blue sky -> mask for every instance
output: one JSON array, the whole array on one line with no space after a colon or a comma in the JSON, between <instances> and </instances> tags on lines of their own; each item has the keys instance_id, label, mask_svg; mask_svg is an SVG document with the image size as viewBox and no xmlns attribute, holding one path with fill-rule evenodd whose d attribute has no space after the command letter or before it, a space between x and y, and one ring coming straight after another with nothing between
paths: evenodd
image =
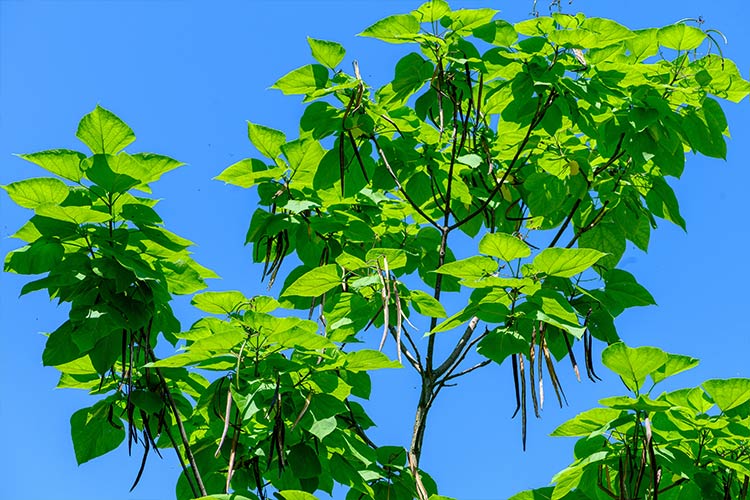
<instances>
[{"instance_id":1,"label":"blue sky","mask_svg":"<svg viewBox=\"0 0 750 500\"><path fill-rule=\"evenodd\" d=\"M311 61L306 36L337 41L347 47L346 65L357 58L364 78L375 87L387 82L404 48L353 36L384 16L417 8L419 1L290 1L200 2L178 1L0 1L0 184L44 174L38 167L10 155L55 148L86 149L74 138L78 120L98 103L116 113L133 128L138 139L128 150L158 152L189 163L154 185L161 215L171 230L196 242L195 259L224 277L211 283L212 289L239 289L250 295L266 292L258 286L261 268L251 263L250 249L242 245L255 198L249 192L210 180L230 164L256 153L246 139L246 119L280 129L293 138L302 109L300 100L268 89L279 76ZM618 322L620 334L630 345L653 345L702 359L700 367L675 379L679 386L695 385L708 378L750 376L747 360L750 334L746 321L750 222L747 199L750 182L750 110L746 101L725 107L732 135L727 162L689 155L685 175L674 184L689 233L664 223L653 235L648 255L631 248L620 264L649 289L660 306L627 311ZM0 275L0 423L5 451L0 455L3 499L159 499L172 497L179 468L171 453L161 460L152 455L140 486L128 495L140 457L128 460L125 449L76 467L68 421L75 410L94 403L85 393L54 389L58 372L40 365L45 333L53 330L66 318L66 310L50 303L43 293L17 298L26 276ZM543 485L571 460L573 441L546 437L560 422L592 406L603 396L621 394L618 380L608 373L603 383L576 383L563 364L561 370L570 406L561 410L548 404L540 421L530 421L528 451L521 452L519 421L509 419L514 406L508 366L491 367L463 379L460 388L445 390L432 411L421 465L437 479L443 494L463 499L503 499L522 489ZM707 26L720 29L730 39L724 53L736 62L745 77L750 64L745 2L681 0L606 2L591 0L563 1L565 11L612 18L634 29L668 24L687 17L703 16ZM369 412L378 425L373 438L381 444L407 444L417 395L415 378L403 371L376 374ZM0 255L20 246L9 237L30 215L0 192ZM501 10L500 16L514 23L528 16L533 0L505 1L452 1L453 8L489 6ZM199 316L181 299L175 309L185 328ZM539 10L546 12L548 0L538 0Z\"/></svg>"}]
</instances>

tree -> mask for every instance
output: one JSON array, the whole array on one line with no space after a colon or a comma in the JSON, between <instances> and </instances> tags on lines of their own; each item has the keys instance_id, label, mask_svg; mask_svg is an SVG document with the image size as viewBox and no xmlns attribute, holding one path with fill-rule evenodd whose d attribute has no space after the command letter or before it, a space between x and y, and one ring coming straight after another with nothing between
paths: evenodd
<instances>
[{"instance_id":1,"label":"tree","mask_svg":"<svg viewBox=\"0 0 750 500\"><path fill-rule=\"evenodd\" d=\"M592 338L611 344L612 359L641 359L620 344L612 319L626 308L654 302L632 275L616 268L628 239L645 250L657 217L685 226L666 176L681 175L685 148L711 156L725 157L726 119L714 96L740 101L750 88L730 61L715 53L715 34L681 23L656 30L632 31L610 20L557 14L514 25L495 20L492 9L450 11L443 2L429 2L412 13L387 18L362 32L365 36L421 46L397 63L395 81L372 93L359 74L337 71L345 50L333 41L309 40L317 63L292 71L274 85L284 93L304 95L309 104L300 122L301 138L289 141L278 131L250 123L250 139L267 160L247 159L228 167L218 179L245 187L257 186L261 202L246 236L270 283L286 274L280 298L246 297L240 292L204 292L193 297L194 305L209 315L183 333L168 305L172 295L196 293L212 273L189 258L188 243L164 228L151 200L136 194L180 162L159 155L122 153L135 136L113 113L98 107L81 121L77 134L93 155L58 149L24 156L60 178L29 179L5 187L12 199L36 214L16 235L30 245L8 255L6 269L23 274L50 274L25 286L23 293L42 289L71 306L70 320L50 335L42 360L62 372L60 386L84 388L106 397L71 418L77 459L82 462L113 449L124 440L144 446L143 463L153 448L174 446L184 465L177 496L189 497L231 489L247 497L265 497L264 483L283 490L329 490L336 481L358 495L426 498L437 490L419 465L428 413L440 391L462 375L510 357L525 443L526 415L543 405L543 381L563 401L555 362L568 356L576 371L575 340L581 340L585 373L593 379ZM370 420L353 397L368 397L369 370L400 366L376 350L341 348L358 340L371 324L382 329L381 349L390 336L399 359L419 373L421 390L409 449L377 446L365 434ZM675 371L673 357L648 350L648 357L663 361L636 375L628 387L638 392L644 375L654 372L654 381ZM659 477L653 460L640 469L654 471L654 480L633 485L636 491L670 480L672 494L695 489L695 481ZM159 339L186 346L184 352L159 360L154 353ZM440 300L457 291L464 306L449 316ZM637 419L662 407L639 399L631 408ZM746 406L746 401L724 404L723 394L705 387L722 411ZM314 321L270 313L280 307L307 311ZM561 478L593 477L586 462ZM608 452L589 462L607 468L618 454ZM301 264L286 273L281 262L293 253ZM628 380L620 361L609 366ZM638 450L653 450L652 441L645 441ZM445 333L460 330L455 344ZM303 493L285 493L285 498L305 498ZM605 429L615 418L595 422ZM456 260L469 247L474 255ZM424 342L413 334L428 331Z\"/></svg>"}]
</instances>

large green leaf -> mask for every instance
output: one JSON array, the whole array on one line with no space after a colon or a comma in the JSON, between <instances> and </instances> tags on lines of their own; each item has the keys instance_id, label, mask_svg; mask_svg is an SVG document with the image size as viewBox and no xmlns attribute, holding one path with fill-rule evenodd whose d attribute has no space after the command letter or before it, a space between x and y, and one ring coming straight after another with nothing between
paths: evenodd
<instances>
[{"instance_id":1,"label":"large green leaf","mask_svg":"<svg viewBox=\"0 0 750 500\"><path fill-rule=\"evenodd\" d=\"M447 263L438 268L435 272L460 278L479 279L491 275L497 271L498 265L494 259L484 256L473 256L468 258Z\"/></svg>"},{"instance_id":2,"label":"large green leaf","mask_svg":"<svg viewBox=\"0 0 750 500\"><path fill-rule=\"evenodd\" d=\"M108 421L109 401L103 400L88 408L84 408L75 412L70 418L72 440L76 458L79 465L99 456L103 455L117 448L125 438L124 426L116 427ZM119 414L119 409L115 412Z\"/></svg>"},{"instance_id":3,"label":"large green leaf","mask_svg":"<svg viewBox=\"0 0 750 500\"><path fill-rule=\"evenodd\" d=\"M228 314L236 311L240 306L248 304L249 300L240 291L225 291L223 292L206 292L195 295L191 301L192 305L201 310L213 314Z\"/></svg>"},{"instance_id":4,"label":"large green leaf","mask_svg":"<svg viewBox=\"0 0 750 500\"><path fill-rule=\"evenodd\" d=\"M344 365L346 369L353 372L366 371L387 368L401 368L400 362L390 360L384 353L378 351L366 349L356 351L346 354Z\"/></svg>"},{"instance_id":5,"label":"large green leaf","mask_svg":"<svg viewBox=\"0 0 750 500\"><path fill-rule=\"evenodd\" d=\"M335 288L341 284L341 277L339 274L339 267L335 264L329 264L311 270L302 275L283 292L282 296L317 297Z\"/></svg>"},{"instance_id":6,"label":"large green leaf","mask_svg":"<svg viewBox=\"0 0 750 500\"><path fill-rule=\"evenodd\" d=\"M744 404L750 401L750 379L746 378L731 378L729 379L713 379L705 381L702 386L711 397L719 408L725 412Z\"/></svg>"},{"instance_id":7,"label":"large green leaf","mask_svg":"<svg viewBox=\"0 0 750 500\"><path fill-rule=\"evenodd\" d=\"M19 157L38 165L43 168L52 173L75 182L79 182L82 176L81 161L87 156L82 153L75 151L64 149L55 149L29 154L20 154Z\"/></svg>"},{"instance_id":8,"label":"large green leaf","mask_svg":"<svg viewBox=\"0 0 750 500\"><path fill-rule=\"evenodd\" d=\"M43 238L35 241L32 244L13 251L7 254L5 260L4 270L10 272L21 274L39 274L52 271L63 258L65 251L63 245L56 240Z\"/></svg>"},{"instance_id":9,"label":"large green leaf","mask_svg":"<svg viewBox=\"0 0 750 500\"><path fill-rule=\"evenodd\" d=\"M390 270L399 269L405 267L407 263L407 255L405 251L401 249L391 248L373 248L368 251L365 257L366 261L371 265L377 264L381 270L389 269Z\"/></svg>"},{"instance_id":10,"label":"large green leaf","mask_svg":"<svg viewBox=\"0 0 750 500\"><path fill-rule=\"evenodd\" d=\"M307 36L308 45L309 44L314 58L319 62L329 68L334 69L340 64L345 54L345 48L340 44L335 42L315 39Z\"/></svg>"},{"instance_id":11,"label":"large green leaf","mask_svg":"<svg viewBox=\"0 0 750 500\"><path fill-rule=\"evenodd\" d=\"M447 313L441 303L432 296L420 290L412 290L410 293L410 298L413 306L416 311L421 314L428 317L441 318L447 317Z\"/></svg>"},{"instance_id":12,"label":"large green leaf","mask_svg":"<svg viewBox=\"0 0 750 500\"><path fill-rule=\"evenodd\" d=\"M579 414L557 427L551 434L551 436L589 436L592 432L600 430L606 425L619 417L622 411L610 408L593 408Z\"/></svg>"},{"instance_id":13,"label":"large green leaf","mask_svg":"<svg viewBox=\"0 0 750 500\"><path fill-rule=\"evenodd\" d=\"M57 205L66 199L69 193L69 189L67 185L58 179L47 177L42 178L33 178L11 183L2 187L8 194L11 199L21 207L33 209L47 205Z\"/></svg>"},{"instance_id":14,"label":"large green leaf","mask_svg":"<svg viewBox=\"0 0 750 500\"><path fill-rule=\"evenodd\" d=\"M482 355L500 364L509 356L513 354L528 352L530 342L514 329L498 327L482 339L477 346L477 352Z\"/></svg>"},{"instance_id":15,"label":"large green leaf","mask_svg":"<svg viewBox=\"0 0 750 500\"><path fill-rule=\"evenodd\" d=\"M658 383L669 377L698 366L699 360L688 356L669 353L666 363L650 374L655 384Z\"/></svg>"},{"instance_id":16,"label":"large green leaf","mask_svg":"<svg viewBox=\"0 0 750 500\"><path fill-rule=\"evenodd\" d=\"M36 209L36 214L50 219L54 219L67 222L71 222L78 225L88 223L101 223L112 219L112 216L105 212L82 206L61 206L43 205Z\"/></svg>"},{"instance_id":17,"label":"large green leaf","mask_svg":"<svg viewBox=\"0 0 750 500\"><path fill-rule=\"evenodd\" d=\"M681 23L675 24L658 29L658 40L659 44L667 48L683 51L692 50L698 47L706 39L706 34L698 28Z\"/></svg>"},{"instance_id":18,"label":"large green leaf","mask_svg":"<svg viewBox=\"0 0 750 500\"><path fill-rule=\"evenodd\" d=\"M407 43L413 41L420 30L420 23L414 15L407 14L395 15L387 17L377 22L363 31L359 36L371 37L391 43Z\"/></svg>"},{"instance_id":19,"label":"large green leaf","mask_svg":"<svg viewBox=\"0 0 750 500\"><path fill-rule=\"evenodd\" d=\"M307 492L298 490L286 490L278 493L278 496L284 500L317 500L317 497Z\"/></svg>"},{"instance_id":20,"label":"large green leaf","mask_svg":"<svg viewBox=\"0 0 750 500\"><path fill-rule=\"evenodd\" d=\"M531 250L527 244L517 237L504 233L488 233L480 240L479 247L479 251L484 254L499 258L507 262L519 258L524 258L530 256Z\"/></svg>"},{"instance_id":21,"label":"large green leaf","mask_svg":"<svg viewBox=\"0 0 750 500\"><path fill-rule=\"evenodd\" d=\"M646 203L651 212L655 215L676 224L684 230L686 229L686 223L684 219L680 214L678 202L673 190L662 177L657 177L653 179L651 188L646 195Z\"/></svg>"},{"instance_id":22,"label":"large green leaf","mask_svg":"<svg viewBox=\"0 0 750 500\"><path fill-rule=\"evenodd\" d=\"M248 135L249 139L259 152L268 158L274 159L280 154L282 145L286 143L286 138L283 132L267 127L253 123L248 121Z\"/></svg>"},{"instance_id":23,"label":"large green leaf","mask_svg":"<svg viewBox=\"0 0 750 500\"><path fill-rule=\"evenodd\" d=\"M536 319L560 328L580 339L583 335L586 328L581 326L576 312L563 295L553 290L547 289L541 289L532 296L528 297L529 304L533 304L536 308Z\"/></svg>"},{"instance_id":24,"label":"large green leaf","mask_svg":"<svg viewBox=\"0 0 750 500\"><path fill-rule=\"evenodd\" d=\"M328 68L319 64L310 64L292 71L284 76L275 83L271 88L278 89L287 95L308 94L325 87L328 82Z\"/></svg>"},{"instance_id":25,"label":"large green leaf","mask_svg":"<svg viewBox=\"0 0 750 500\"><path fill-rule=\"evenodd\" d=\"M556 276L568 278L572 277L588 269L607 254L596 250L585 248L548 248L540 252L534 259L532 265L533 269L537 272L546 274L550 276Z\"/></svg>"},{"instance_id":26,"label":"large green leaf","mask_svg":"<svg viewBox=\"0 0 750 500\"><path fill-rule=\"evenodd\" d=\"M621 377L628 388L635 392L639 392L647 375L657 370L668 361L667 353L655 347L646 346L634 348L630 348L622 342L618 342L607 347L602 353L602 363Z\"/></svg>"},{"instance_id":27,"label":"large green leaf","mask_svg":"<svg viewBox=\"0 0 750 500\"><path fill-rule=\"evenodd\" d=\"M429 0L424 3L416 10L411 13L421 22L431 22L438 21L451 10L449 4L444 0Z\"/></svg>"},{"instance_id":28,"label":"large green leaf","mask_svg":"<svg viewBox=\"0 0 750 500\"><path fill-rule=\"evenodd\" d=\"M91 113L84 116L79 123L76 136L96 154L115 154L131 143L135 140L135 136L131 128L112 112L98 105Z\"/></svg>"}]
</instances>

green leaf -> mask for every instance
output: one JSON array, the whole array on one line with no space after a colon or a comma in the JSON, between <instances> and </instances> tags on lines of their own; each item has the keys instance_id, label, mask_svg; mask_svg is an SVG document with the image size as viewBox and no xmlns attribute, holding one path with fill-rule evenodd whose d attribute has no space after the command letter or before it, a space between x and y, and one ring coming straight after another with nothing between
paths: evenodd
<instances>
[{"instance_id":1,"label":"green leaf","mask_svg":"<svg viewBox=\"0 0 750 500\"><path fill-rule=\"evenodd\" d=\"M157 181L163 174L186 164L167 156L150 153L137 153L129 155L130 163L130 174L138 179L142 185ZM124 153L117 156L121 158L126 156ZM139 190L145 190L143 186L139 186Z\"/></svg>"},{"instance_id":2,"label":"green leaf","mask_svg":"<svg viewBox=\"0 0 750 500\"><path fill-rule=\"evenodd\" d=\"M314 58L319 62L329 68L334 69L340 64L344 57L345 53L344 47L340 44L335 42L315 39L307 36L308 45L309 44Z\"/></svg>"},{"instance_id":3,"label":"green leaf","mask_svg":"<svg viewBox=\"0 0 750 500\"><path fill-rule=\"evenodd\" d=\"M490 22L498 11L490 8L479 8L477 9L461 9L448 13L441 20L441 25L448 27L457 34L462 35L470 34L475 29Z\"/></svg>"},{"instance_id":4,"label":"green leaf","mask_svg":"<svg viewBox=\"0 0 750 500\"><path fill-rule=\"evenodd\" d=\"M258 159L244 159L226 168L215 179L244 188L249 188L259 183L264 182L269 180L280 179L287 170L285 167L270 167Z\"/></svg>"},{"instance_id":5,"label":"green leaf","mask_svg":"<svg viewBox=\"0 0 750 500\"><path fill-rule=\"evenodd\" d=\"M482 40L491 44L503 47L508 47L517 41L518 35L512 25L503 20L495 20L481 26L474 28L473 35Z\"/></svg>"},{"instance_id":6,"label":"green leaf","mask_svg":"<svg viewBox=\"0 0 750 500\"><path fill-rule=\"evenodd\" d=\"M706 36L704 32L698 28L687 25L683 23L673 24L659 29L657 35L659 44L667 48L683 51L692 50L698 47L705 40Z\"/></svg>"},{"instance_id":7,"label":"green leaf","mask_svg":"<svg viewBox=\"0 0 750 500\"><path fill-rule=\"evenodd\" d=\"M139 176L140 172L135 163L129 155L123 153L120 155L114 156L110 155L96 154L91 158L86 160L83 164L87 167L85 171L85 176L90 180L108 192L117 193L123 193L140 184Z\"/></svg>"},{"instance_id":8,"label":"green leaf","mask_svg":"<svg viewBox=\"0 0 750 500\"><path fill-rule=\"evenodd\" d=\"M383 352L366 349L356 351L346 354L344 365L346 369L353 372L366 371L387 368L402 368L399 362L390 360Z\"/></svg>"},{"instance_id":9,"label":"green leaf","mask_svg":"<svg viewBox=\"0 0 750 500\"><path fill-rule=\"evenodd\" d=\"M554 489L551 485L550 487L546 487L523 491L509 498L508 500L550 500Z\"/></svg>"},{"instance_id":10,"label":"green leaf","mask_svg":"<svg viewBox=\"0 0 750 500\"><path fill-rule=\"evenodd\" d=\"M584 248L548 248L540 252L534 259L532 264L533 268L536 272L544 273L550 276L557 276L569 278L588 269L607 254L596 250Z\"/></svg>"},{"instance_id":11,"label":"green leaf","mask_svg":"<svg viewBox=\"0 0 750 500\"><path fill-rule=\"evenodd\" d=\"M41 274L51 271L62 261L65 251L63 245L56 240L43 238L35 241L32 244L13 251L7 254L4 266L5 271L21 274Z\"/></svg>"},{"instance_id":12,"label":"green leaf","mask_svg":"<svg viewBox=\"0 0 750 500\"><path fill-rule=\"evenodd\" d=\"M310 270L301 276L282 293L283 296L317 297L335 288L341 284L341 277L339 274L339 267L335 264L330 264Z\"/></svg>"},{"instance_id":13,"label":"green leaf","mask_svg":"<svg viewBox=\"0 0 750 500\"><path fill-rule=\"evenodd\" d=\"M69 193L69 188L65 183L57 179L48 177L42 178L33 178L11 183L2 187L13 201L21 207L33 209L46 205L57 205L66 199Z\"/></svg>"},{"instance_id":14,"label":"green leaf","mask_svg":"<svg viewBox=\"0 0 750 500\"><path fill-rule=\"evenodd\" d=\"M646 196L646 203L649 209L655 215L676 224L684 230L686 230L686 224L680 213L678 202L673 190L662 177L655 177L653 181L652 185Z\"/></svg>"},{"instance_id":15,"label":"green leaf","mask_svg":"<svg viewBox=\"0 0 750 500\"><path fill-rule=\"evenodd\" d=\"M328 81L329 74L327 68L319 64L310 64L294 70L284 76L275 83L271 88L277 89L288 95L302 95L309 94L317 90L325 88Z\"/></svg>"},{"instance_id":16,"label":"green leaf","mask_svg":"<svg viewBox=\"0 0 750 500\"><path fill-rule=\"evenodd\" d=\"M585 331L585 327L580 326L578 317L575 311L568 301L559 293L553 290L547 289L541 289L532 296L528 297L529 304L534 304L537 308L536 319L560 328L580 339L583 335Z\"/></svg>"},{"instance_id":17,"label":"green leaf","mask_svg":"<svg viewBox=\"0 0 750 500\"><path fill-rule=\"evenodd\" d=\"M467 322L477 313L479 307L475 304L468 306L449 317L443 322L438 324L429 332L425 335L431 335L433 334L451 330Z\"/></svg>"},{"instance_id":18,"label":"green leaf","mask_svg":"<svg viewBox=\"0 0 750 500\"><path fill-rule=\"evenodd\" d=\"M671 408L672 404L668 402L660 400L655 400L640 394L637 398L633 398L625 396L619 396L604 398L599 400L599 404L618 410L625 410L650 412L661 412Z\"/></svg>"},{"instance_id":19,"label":"green leaf","mask_svg":"<svg viewBox=\"0 0 750 500\"><path fill-rule=\"evenodd\" d=\"M633 275L625 271L618 269L612 269L604 275L605 286L603 294L601 290L595 290L591 292L607 309L614 316L618 316L624 309L632 307L654 305L656 304L654 299L651 295L644 287L637 283Z\"/></svg>"},{"instance_id":20,"label":"green leaf","mask_svg":"<svg viewBox=\"0 0 750 500\"><path fill-rule=\"evenodd\" d=\"M645 346L631 349L622 342L618 342L607 347L602 353L602 363L621 377L626 386L631 390L637 393L641 388L646 376L657 370L668 361L667 353L655 347Z\"/></svg>"},{"instance_id":21,"label":"green leaf","mask_svg":"<svg viewBox=\"0 0 750 500\"><path fill-rule=\"evenodd\" d=\"M311 494L304 491L294 490L286 490L278 493L278 497L279 496L285 500L317 500L317 497Z\"/></svg>"},{"instance_id":22,"label":"green leaf","mask_svg":"<svg viewBox=\"0 0 750 500\"><path fill-rule=\"evenodd\" d=\"M77 206L57 206L45 205L36 209L36 213L41 216L48 218L67 222L71 222L78 225L89 223L99 223L108 221L112 218L108 213L87 207Z\"/></svg>"},{"instance_id":23,"label":"green leaf","mask_svg":"<svg viewBox=\"0 0 750 500\"><path fill-rule=\"evenodd\" d=\"M447 317L447 313L441 303L432 296L420 290L412 290L410 293L410 299L415 310L419 313L427 317L442 318Z\"/></svg>"},{"instance_id":24,"label":"green leaf","mask_svg":"<svg viewBox=\"0 0 750 500\"><path fill-rule=\"evenodd\" d=\"M500 364L509 356L513 354L528 352L530 342L514 329L508 329L499 327L492 331L480 341L477 347L477 352L482 355Z\"/></svg>"},{"instance_id":25,"label":"green leaf","mask_svg":"<svg viewBox=\"0 0 750 500\"><path fill-rule=\"evenodd\" d=\"M38 165L43 168L52 173L75 182L79 182L82 176L81 162L87 156L79 152L65 149L55 149L29 154L20 154L19 157Z\"/></svg>"},{"instance_id":26,"label":"green leaf","mask_svg":"<svg viewBox=\"0 0 750 500\"><path fill-rule=\"evenodd\" d=\"M610 408L593 408L579 414L557 427L551 434L551 436L587 436L594 432L602 429L611 422L619 417L622 411Z\"/></svg>"},{"instance_id":27,"label":"green leaf","mask_svg":"<svg viewBox=\"0 0 750 500\"><path fill-rule=\"evenodd\" d=\"M422 4L419 8L412 12L412 15L418 19L420 23L438 21L445 15L450 12L449 4L443 0L429 0Z\"/></svg>"},{"instance_id":28,"label":"green leaf","mask_svg":"<svg viewBox=\"0 0 750 500\"><path fill-rule=\"evenodd\" d=\"M359 36L370 37L391 43L407 43L413 41L419 33L420 29L420 23L414 15L410 14L404 14L402 15L395 15L387 17L377 22L363 31Z\"/></svg>"},{"instance_id":29,"label":"green leaf","mask_svg":"<svg viewBox=\"0 0 750 500\"><path fill-rule=\"evenodd\" d=\"M122 120L109 110L97 105L95 109L90 113L84 116L79 123L76 135L81 141L89 147L94 154L115 154L131 143L135 140L135 136L132 130Z\"/></svg>"},{"instance_id":30,"label":"green leaf","mask_svg":"<svg viewBox=\"0 0 750 500\"><path fill-rule=\"evenodd\" d=\"M236 311L243 305L247 305L250 301L240 291L225 291L223 292L204 292L196 295L191 299L191 304L202 311L214 314L229 314Z\"/></svg>"},{"instance_id":31,"label":"green leaf","mask_svg":"<svg viewBox=\"0 0 750 500\"><path fill-rule=\"evenodd\" d=\"M125 438L125 432L123 427L117 428L108 422L109 401L103 400L88 408L84 408L75 412L70 418L72 440L76 458L78 465L105 454L117 448Z\"/></svg>"},{"instance_id":32,"label":"green leaf","mask_svg":"<svg viewBox=\"0 0 750 500\"><path fill-rule=\"evenodd\" d=\"M585 470L583 466L577 465L579 466L571 466L558 473L553 477L552 482L556 482L551 499L552 500L559 500L565 497L567 494L578 486Z\"/></svg>"},{"instance_id":33,"label":"green leaf","mask_svg":"<svg viewBox=\"0 0 750 500\"><path fill-rule=\"evenodd\" d=\"M438 268L435 272L460 278L475 279L479 279L494 274L498 269L498 264L494 259L484 256L473 256L468 258L447 263Z\"/></svg>"},{"instance_id":34,"label":"green leaf","mask_svg":"<svg viewBox=\"0 0 750 500\"><path fill-rule=\"evenodd\" d=\"M520 239L509 234L503 233L488 233L480 240L479 247L479 251L484 254L499 258L507 262L511 261L518 258L524 258L529 256L531 251L527 244Z\"/></svg>"},{"instance_id":35,"label":"green leaf","mask_svg":"<svg viewBox=\"0 0 750 500\"><path fill-rule=\"evenodd\" d=\"M407 263L407 255L405 251L401 249L389 248L373 248L368 251L365 258L367 262L374 266L377 261L377 265L384 271L387 263L387 269L391 270L403 268Z\"/></svg>"},{"instance_id":36,"label":"green leaf","mask_svg":"<svg viewBox=\"0 0 750 500\"><path fill-rule=\"evenodd\" d=\"M254 124L248 121L248 135L249 139L259 152L268 158L275 159L281 152L281 146L286 143L286 135L282 132L262 125Z\"/></svg>"},{"instance_id":37,"label":"green leaf","mask_svg":"<svg viewBox=\"0 0 750 500\"><path fill-rule=\"evenodd\" d=\"M719 408L724 412L730 410L750 401L750 379L746 378L731 378L729 379L713 379L705 381L702 386L711 397Z\"/></svg>"},{"instance_id":38,"label":"green leaf","mask_svg":"<svg viewBox=\"0 0 750 500\"><path fill-rule=\"evenodd\" d=\"M699 360L688 356L668 353L668 358L665 364L650 374L655 384L660 382L669 377L684 371L694 368L699 364Z\"/></svg>"}]
</instances>

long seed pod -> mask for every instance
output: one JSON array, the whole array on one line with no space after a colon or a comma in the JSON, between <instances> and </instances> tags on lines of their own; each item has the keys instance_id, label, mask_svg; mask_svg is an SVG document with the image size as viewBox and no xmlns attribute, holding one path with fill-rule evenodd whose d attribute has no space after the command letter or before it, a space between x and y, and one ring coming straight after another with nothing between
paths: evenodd
<instances>
[{"instance_id":1,"label":"long seed pod","mask_svg":"<svg viewBox=\"0 0 750 500\"><path fill-rule=\"evenodd\" d=\"M562 409L564 399L566 405L568 403L561 385L557 376L547 343L546 338L543 340L542 351L543 351L551 382L560 406Z\"/></svg>"},{"instance_id":2,"label":"long seed pod","mask_svg":"<svg viewBox=\"0 0 750 500\"><path fill-rule=\"evenodd\" d=\"M581 381L580 372L578 366L572 347L570 340L567 333L561 330L567 349L568 353L575 375L579 383Z\"/></svg>"},{"instance_id":3,"label":"long seed pod","mask_svg":"<svg viewBox=\"0 0 750 500\"><path fill-rule=\"evenodd\" d=\"M392 292L395 298L395 302L397 313L396 338L396 344L397 358L399 362L402 362L401 344L402 326L402 317L406 317L405 316L402 310L400 298L398 291L397 283L395 280L391 280Z\"/></svg>"},{"instance_id":4,"label":"long seed pod","mask_svg":"<svg viewBox=\"0 0 750 500\"><path fill-rule=\"evenodd\" d=\"M219 456L222 447L228 432L230 422L232 405L231 386L230 382L227 392L227 399L225 411L224 416L224 425L220 440L216 451L214 455L215 458Z\"/></svg>"},{"instance_id":5,"label":"long seed pod","mask_svg":"<svg viewBox=\"0 0 750 500\"><path fill-rule=\"evenodd\" d=\"M532 333L529 351L529 380L531 396L535 417L540 418L538 401L537 399L535 375L535 359L536 351L535 347L536 341L536 324L532 328Z\"/></svg>"},{"instance_id":6,"label":"long seed pod","mask_svg":"<svg viewBox=\"0 0 750 500\"><path fill-rule=\"evenodd\" d=\"M515 418L521 406L520 393L519 383L518 362L515 354L511 355L512 365L513 378L514 382L514 391L515 395L516 405L514 412L510 418Z\"/></svg>"},{"instance_id":7,"label":"long seed pod","mask_svg":"<svg viewBox=\"0 0 750 500\"><path fill-rule=\"evenodd\" d=\"M544 399L543 374L543 358L544 360L543 347L545 340L546 329L544 323L540 321L539 332L539 352L537 358L537 370L539 381L539 403L540 409L543 409Z\"/></svg>"},{"instance_id":8,"label":"long seed pod","mask_svg":"<svg viewBox=\"0 0 750 500\"><path fill-rule=\"evenodd\" d=\"M523 354L518 354L519 368L521 383L521 407L522 429L522 446L524 451L526 450L527 424L526 395L526 390L525 371Z\"/></svg>"}]
</instances>

